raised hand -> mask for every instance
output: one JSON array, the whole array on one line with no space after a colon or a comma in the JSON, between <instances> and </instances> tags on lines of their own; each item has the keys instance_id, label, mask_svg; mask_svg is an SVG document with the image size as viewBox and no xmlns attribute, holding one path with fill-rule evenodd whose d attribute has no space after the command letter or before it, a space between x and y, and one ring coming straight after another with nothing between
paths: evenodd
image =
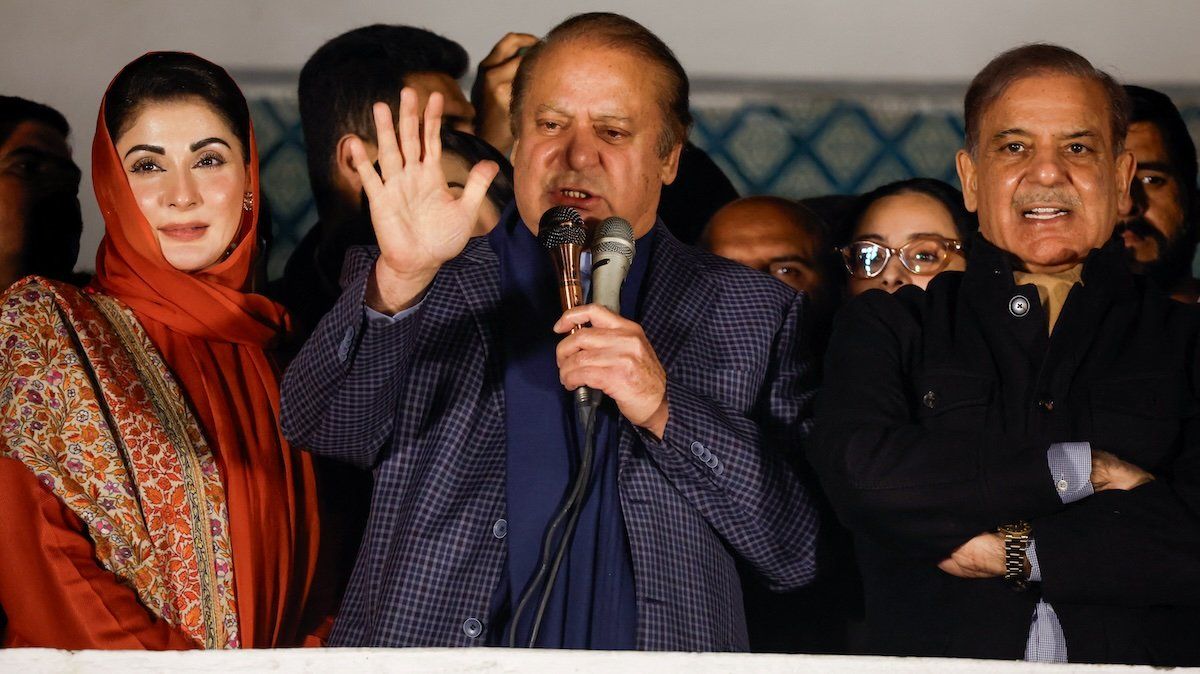
<instances>
[{"instance_id":1,"label":"raised hand","mask_svg":"<svg viewBox=\"0 0 1200 674\"><path fill-rule=\"evenodd\" d=\"M381 251L366 297L369 306L384 313L395 313L415 303L431 282L441 265L461 252L470 236L487 189L500 168L494 162L483 161L472 168L461 196L455 197L448 189L440 161L442 153L440 135L443 100L439 93L431 93L424 114L423 139L416 92L406 87L401 92L399 122L394 130L389 106L381 101L373 106L380 172L376 172L361 139L351 139L350 152L369 202L371 220Z\"/></svg>"},{"instance_id":2,"label":"raised hand","mask_svg":"<svg viewBox=\"0 0 1200 674\"><path fill-rule=\"evenodd\" d=\"M533 46L538 42L538 38L532 35L520 33L508 33L498 41L489 54L480 62L471 97L476 111L475 125L477 135L506 155L511 151L514 142L509 121L509 113L513 80L522 59L523 50Z\"/></svg>"}]
</instances>

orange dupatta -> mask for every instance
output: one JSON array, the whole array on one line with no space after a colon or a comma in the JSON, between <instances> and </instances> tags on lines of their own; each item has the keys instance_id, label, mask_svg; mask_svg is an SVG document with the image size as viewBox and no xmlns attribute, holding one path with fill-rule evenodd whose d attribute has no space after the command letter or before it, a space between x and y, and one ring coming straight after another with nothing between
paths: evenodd
<instances>
[{"instance_id":1,"label":"orange dupatta","mask_svg":"<svg viewBox=\"0 0 1200 674\"><path fill-rule=\"evenodd\" d=\"M227 496L242 647L298 646L302 638L301 614L315 575L319 537L316 484L310 457L290 447L279 428L279 375L268 351L290 324L283 308L265 297L247 291L257 253L257 220L261 201L256 144L252 127L249 136L249 172L254 205L243 217L229 257L195 274L178 271L165 260L151 227L138 206L105 123L105 106L102 102L92 152L93 183L106 228L98 253L92 289L117 298L131 309L183 389L218 460Z\"/></svg>"}]
</instances>

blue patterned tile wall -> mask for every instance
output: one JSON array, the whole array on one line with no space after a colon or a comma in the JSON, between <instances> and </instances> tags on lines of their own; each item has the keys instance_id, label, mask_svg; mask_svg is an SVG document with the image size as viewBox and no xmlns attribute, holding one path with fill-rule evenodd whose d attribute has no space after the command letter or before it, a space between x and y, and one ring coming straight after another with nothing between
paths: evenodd
<instances>
[{"instance_id":1,"label":"blue patterned tile wall","mask_svg":"<svg viewBox=\"0 0 1200 674\"><path fill-rule=\"evenodd\" d=\"M692 109L696 120L691 140L710 154L742 194L774 194L797 198L836 193L852 195L898 179L920 176L936 177L957 185L953 154L962 144L961 88L894 84L879 89L860 86L696 82ZM268 273L277 278L294 246L316 219L307 172L296 98L275 85L257 92L253 86L247 89L258 139L264 188L271 210L275 240ZM1172 92L1196 138L1200 138L1200 91Z\"/></svg>"}]
</instances>

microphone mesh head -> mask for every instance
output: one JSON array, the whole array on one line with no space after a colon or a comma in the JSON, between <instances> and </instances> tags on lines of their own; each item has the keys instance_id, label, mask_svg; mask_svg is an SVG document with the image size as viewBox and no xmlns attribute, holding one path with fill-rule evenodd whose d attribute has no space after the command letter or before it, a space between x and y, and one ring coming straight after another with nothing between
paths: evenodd
<instances>
[{"instance_id":1,"label":"microphone mesh head","mask_svg":"<svg viewBox=\"0 0 1200 674\"><path fill-rule=\"evenodd\" d=\"M623 255L629 263L634 255L634 234L631 226L625 219L615 216L604 219L597 228L594 235L592 252L595 257L608 253Z\"/></svg>"},{"instance_id":2,"label":"microphone mesh head","mask_svg":"<svg viewBox=\"0 0 1200 674\"><path fill-rule=\"evenodd\" d=\"M539 222L538 240L544 248L551 249L563 244L574 244L583 247L587 242L587 232L582 218L576 209L562 205L553 207L545 212Z\"/></svg>"}]
</instances>

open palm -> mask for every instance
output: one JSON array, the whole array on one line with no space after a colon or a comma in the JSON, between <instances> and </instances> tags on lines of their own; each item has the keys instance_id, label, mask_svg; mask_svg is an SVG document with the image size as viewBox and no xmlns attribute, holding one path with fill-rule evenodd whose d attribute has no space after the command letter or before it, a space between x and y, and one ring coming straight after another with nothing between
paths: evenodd
<instances>
[{"instance_id":1,"label":"open palm","mask_svg":"<svg viewBox=\"0 0 1200 674\"><path fill-rule=\"evenodd\" d=\"M448 189L442 168L440 132L443 101L441 94L431 94L424 113L423 140L416 92L406 87L401 93L399 121L396 130L392 125L391 111L387 103L376 103L373 107L377 138L380 173L376 172L360 139L351 141L351 154L368 199L371 219L381 252L379 261L398 277L431 279L441 265L461 252L470 236L487 189L500 168L494 162L484 161L473 167L460 197L455 197Z\"/></svg>"}]
</instances>

